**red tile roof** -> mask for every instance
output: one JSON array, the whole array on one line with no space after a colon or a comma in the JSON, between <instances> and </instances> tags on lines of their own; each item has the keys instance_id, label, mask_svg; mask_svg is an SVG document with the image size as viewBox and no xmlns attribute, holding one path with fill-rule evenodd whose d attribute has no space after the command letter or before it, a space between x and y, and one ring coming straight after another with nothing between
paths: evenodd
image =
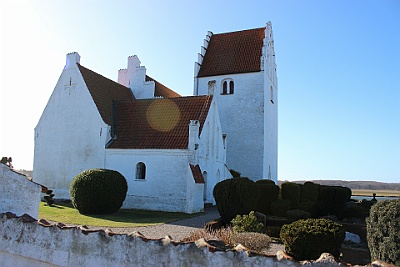
<instances>
[{"instance_id":1,"label":"red tile roof","mask_svg":"<svg viewBox=\"0 0 400 267\"><path fill-rule=\"evenodd\" d=\"M115 102L115 127L116 139L107 147L113 149L187 149L188 143L189 131L188 127L191 120L200 120L200 132L205 121L209 110L212 99L212 96L194 96L192 97L162 98L156 99L143 99L131 101L121 101Z\"/></svg>"},{"instance_id":2,"label":"red tile roof","mask_svg":"<svg viewBox=\"0 0 400 267\"><path fill-rule=\"evenodd\" d=\"M155 89L154 96L157 97L171 98L174 97L180 97L181 95L172 90L160 83L154 79L146 75L146 81L154 81L155 83Z\"/></svg>"},{"instance_id":3,"label":"red tile roof","mask_svg":"<svg viewBox=\"0 0 400 267\"><path fill-rule=\"evenodd\" d=\"M189 164L192 172L193 177L195 181L195 183L198 183L205 184L205 181L200 168L199 165L197 165Z\"/></svg>"},{"instance_id":4,"label":"red tile roof","mask_svg":"<svg viewBox=\"0 0 400 267\"><path fill-rule=\"evenodd\" d=\"M124 100L133 100L134 97L130 89L99 74L88 69L84 67L79 64L77 64L80 71L91 95L104 122L111 126L112 126L112 109L113 101Z\"/></svg>"},{"instance_id":5,"label":"red tile roof","mask_svg":"<svg viewBox=\"0 0 400 267\"><path fill-rule=\"evenodd\" d=\"M203 77L229 74L253 72L257 72L261 70L261 64L260 59L262 55L263 40L265 35L265 28L257 28L248 30L226 33L212 35L197 77Z\"/></svg>"}]
</instances>

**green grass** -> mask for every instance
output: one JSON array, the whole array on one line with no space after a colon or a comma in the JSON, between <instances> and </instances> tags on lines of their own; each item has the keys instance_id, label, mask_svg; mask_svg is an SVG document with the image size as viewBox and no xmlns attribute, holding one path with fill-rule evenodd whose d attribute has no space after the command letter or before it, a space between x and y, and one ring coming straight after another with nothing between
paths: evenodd
<instances>
[{"instance_id":1,"label":"green grass","mask_svg":"<svg viewBox=\"0 0 400 267\"><path fill-rule=\"evenodd\" d=\"M41 202L39 209L39 219L45 219L50 221L61 222L67 224L94 226L105 227L131 227L146 226L166 223L182 219L194 217L200 215L200 213L193 214L189 214L174 212L148 211L144 210L135 210L121 209L117 212L113 214L99 215L85 215L81 214L68 203L59 204L55 204L51 207L44 202Z\"/></svg>"}]
</instances>

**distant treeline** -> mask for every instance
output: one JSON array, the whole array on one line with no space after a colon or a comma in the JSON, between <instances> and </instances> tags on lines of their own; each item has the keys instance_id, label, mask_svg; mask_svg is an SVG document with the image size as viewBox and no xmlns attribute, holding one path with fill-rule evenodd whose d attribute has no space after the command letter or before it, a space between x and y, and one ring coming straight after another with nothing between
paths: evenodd
<instances>
[{"instance_id":1,"label":"distant treeline","mask_svg":"<svg viewBox=\"0 0 400 267\"><path fill-rule=\"evenodd\" d=\"M15 170L16 172L26 175L28 177L32 177L33 171L31 170L18 169L20 170Z\"/></svg>"},{"instance_id":2,"label":"distant treeline","mask_svg":"<svg viewBox=\"0 0 400 267\"><path fill-rule=\"evenodd\" d=\"M312 182L317 183L323 185L338 186L342 186L347 187L351 189L359 189L380 190L396 190L400 191L400 183L387 183L371 181L352 181L332 180L309 180ZM307 181L292 181L292 182L300 184L305 184L303 183ZM288 182L286 181L278 181L279 185L280 185L284 182Z\"/></svg>"}]
</instances>

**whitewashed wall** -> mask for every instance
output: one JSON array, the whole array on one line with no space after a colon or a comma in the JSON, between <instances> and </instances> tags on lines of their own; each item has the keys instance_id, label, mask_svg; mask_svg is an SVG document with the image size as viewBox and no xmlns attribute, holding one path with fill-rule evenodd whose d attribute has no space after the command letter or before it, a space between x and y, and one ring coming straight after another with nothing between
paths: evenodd
<instances>
[{"instance_id":1,"label":"whitewashed wall","mask_svg":"<svg viewBox=\"0 0 400 267\"><path fill-rule=\"evenodd\" d=\"M0 213L10 212L14 213L19 216L24 214L28 214L35 218L38 218L41 192L41 186L32 182L24 175L15 172L5 165L0 163Z\"/></svg>"},{"instance_id":2,"label":"whitewashed wall","mask_svg":"<svg viewBox=\"0 0 400 267\"><path fill-rule=\"evenodd\" d=\"M187 194L187 189L190 178L194 181L192 175L189 173L190 169L188 161L189 155L188 150L167 150L145 149L128 150L120 149L106 149L106 159L105 168L119 171L126 179L128 183L128 190L126 199L123 206L125 208L133 208L155 210L187 212L185 208L189 200ZM139 162L143 162L146 166L146 176L144 180L140 179L136 179L136 166Z\"/></svg>"},{"instance_id":3,"label":"whitewashed wall","mask_svg":"<svg viewBox=\"0 0 400 267\"><path fill-rule=\"evenodd\" d=\"M67 63L61 75L38 123L35 129L35 143L34 156L33 179L53 190L57 198L69 198L69 191L70 183L76 175L85 170L93 168L103 168L105 153L104 148L105 144L110 137L109 133L110 127L104 123L88 90L76 63L79 62L79 55L73 53L67 55Z\"/></svg>"},{"instance_id":4,"label":"whitewashed wall","mask_svg":"<svg viewBox=\"0 0 400 267\"><path fill-rule=\"evenodd\" d=\"M172 242L168 239L152 240L143 239L134 234L128 235L109 235L104 231L85 234L78 228L63 230L54 225L49 227L39 226L37 222L23 223L21 219L7 219L4 214L0 214L0 266L49 266L53 265L62 266L179 266L271 266L279 267L324 266L330 267L343 266L343 263L336 262L333 257L328 254L322 254L319 260L300 263L288 259L279 251L276 256L267 257L263 256L255 256L249 257L240 245L236 250L222 251L212 246L203 240L199 240L194 243L182 243ZM373 266L388 266L382 263L375 262Z\"/></svg>"},{"instance_id":5,"label":"whitewashed wall","mask_svg":"<svg viewBox=\"0 0 400 267\"><path fill-rule=\"evenodd\" d=\"M227 134L227 141L226 161L227 165L230 169L234 169L242 173L242 175L255 180L263 178L263 168L264 138L264 112L263 73L257 73L226 75L198 78L198 90L200 95L208 94L208 82L216 80L216 89L214 95L217 100L220 118L221 118L222 131ZM235 87L234 94L226 95L221 95L222 83L226 79L233 79Z\"/></svg>"}]
</instances>

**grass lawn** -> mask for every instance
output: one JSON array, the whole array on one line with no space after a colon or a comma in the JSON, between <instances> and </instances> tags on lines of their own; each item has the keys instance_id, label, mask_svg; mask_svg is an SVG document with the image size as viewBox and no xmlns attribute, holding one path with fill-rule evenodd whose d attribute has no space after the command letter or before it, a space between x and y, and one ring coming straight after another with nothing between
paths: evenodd
<instances>
[{"instance_id":1,"label":"grass lawn","mask_svg":"<svg viewBox=\"0 0 400 267\"><path fill-rule=\"evenodd\" d=\"M121 209L117 212L113 214L99 215L83 215L78 212L78 210L74 209L70 203L54 204L53 207L49 207L45 202L41 202L39 209L39 219L44 219L57 222L61 222L66 224L70 224L94 226L115 227L131 227L146 226L166 223L182 219L194 217L200 215L200 213L193 214L189 214L174 212L148 211L144 210L135 210Z\"/></svg>"},{"instance_id":2,"label":"grass lawn","mask_svg":"<svg viewBox=\"0 0 400 267\"><path fill-rule=\"evenodd\" d=\"M377 195L375 196L390 197L388 196L400 197L400 191L394 190L376 190L358 189L353 189L352 192L353 195L364 196L372 196L374 192Z\"/></svg>"}]
</instances>

